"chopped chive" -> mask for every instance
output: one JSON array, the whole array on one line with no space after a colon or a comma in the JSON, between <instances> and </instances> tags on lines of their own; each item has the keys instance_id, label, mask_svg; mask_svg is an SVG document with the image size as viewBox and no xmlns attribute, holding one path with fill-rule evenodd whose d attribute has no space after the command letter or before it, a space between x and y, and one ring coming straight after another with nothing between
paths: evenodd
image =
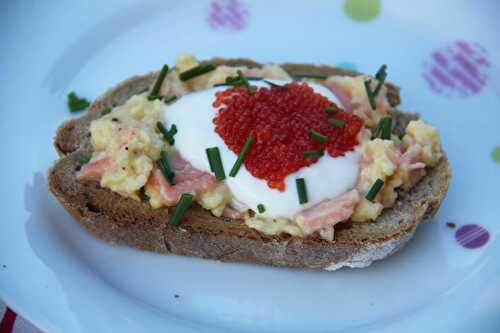
<instances>
[{"instance_id":1,"label":"chopped chive","mask_svg":"<svg viewBox=\"0 0 500 333\"><path fill-rule=\"evenodd\" d=\"M263 78L261 77L255 77L249 76L245 78L250 81L256 81L263 80Z\"/></svg>"},{"instance_id":2,"label":"chopped chive","mask_svg":"<svg viewBox=\"0 0 500 333\"><path fill-rule=\"evenodd\" d=\"M308 198L307 193L306 186L304 178L300 178L296 179L296 185L300 204L303 204L308 202Z\"/></svg>"},{"instance_id":3,"label":"chopped chive","mask_svg":"<svg viewBox=\"0 0 500 333\"><path fill-rule=\"evenodd\" d=\"M318 79L327 79L328 77L329 76L324 74L306 73L294 73L293 76L296 77L301 78Z\"/></svg>"},{"instance_id":4,"label":"chopped chive","mask_svg":"<svg viewBox=\"0 0 500 333\"><path fill-rule=\"evenodd\" d=\"M328 118L328 123L331 125L338 127L344 127L345 123L344 121L340 119L330 118L329 120Z\"/></svg>"},{"instance_id":5,"label":"chopped chive","mask_svg":"<svg viewBox=\"0 0 500 333\"><path fill-rule=\"evenodd\" d=\"M229 86L235 86L235 84L231 83L216 83L218 84L214 84L213 87Z\"/></svg>"},{"instance_id":6,"label":"chopped chive","mask_svg":"<svg viewBox=\"0 0 500 333\"><path fill-rule=\"evenodd\" d=\"M390 140L391 138L392 122L392 118L390 117L385 117L383 118L382 119L384 124L382 128L381 138L384 140Z\"/></svg>"},{"instance_id":7,"label":"chopped chive","mask_svg":"<svg viewBox=\"0 0 500 333\"><path fill-rule=\"evenodd\" d=\"M327 141L328 139L327 137L313 130L308 133L309 138L310 138L315 141L319 143L323 143Z\"/></svg>"},{"instance_id":8,"label":"chopped chive","mask_svg":"<svg viewBox=\"0 0 500 333\"><path fill-rule=\"evenodd\" d=\"M375 128L373 132L372 139L380 138L384 140L390 140L391 138L392 124L392 118L390 117L384 117L380 119L378 124L376 128Z\"/></svg>"},{"instance_id":9,"label":"chopped chive","mask_svg":"<svg viewBox=\"0 0 500 333\"><path fill-rule=\"evenodd\" d=\"M372 186L369 191L366 195L365 198L370 201L373 202L373 201L380 190L384 184L384 181L380 180L382 179L377 179Z\"/></svg>"},{"instance_id":10,"label":"chopped chive","mask_svg":"<svg viewBox=\"0 0 500 333\"><path fill-rule=\"evenodd\" d=\"M277 84L271 81L267 80L262 80L266 83L273 87L281 88L285 88L286 90L286 84L284 85Z\"/></svg>"},{"instance_id":11,"label":"chopped chive","mask_svg":"<svg viewBox=\"0 0 500 333\"><path fill-rule=\"evenodd\" d=\"M159 121L157 123L157 128L160 132L165 140L171 145L174 145L175 141L174 136L177 132L177 128L175 124L172 125L170 130L166 130L168 129Z\"/></svg>"},{"instance_id":12,"label":"chopped chive","mask_svg":"<svg viewBox=\"0 0 500 333\"><path fill-rule=\"evenodd\" d=\"M319 158L323 156L324 154L325 153L321 150L313 150L309 151L305 151L303 154L303 157L306 158Z\"/></svg>"},{"instance_id":13,"label":"chopped chive","mask_svg":"<svg viewBox=\"0 0 500 333\"><path fill-rule=\"evenodd\" d=\"M220 181L224 180L226 178L218 147L213 147L211 148L207 148L206 151L207 156L211 170L213 171L217 180Z\"/></svg>"},{"instance_id":14,"label":"chopped chive","mask_svg":"<svg viewBox=\"0 0 500 333\"><path fill-rule=\"evenodd\" d=\"M229 84L233 84L239 82L240 82L240 77L239 72L241 72L242 71L237 71L238 74L235 76L230 76L226 77L225 82L225 83Z\"/></svg>"},{"instance_id":15,"label":"chopped chive","mask_svg":"<svg viewBox=\"0 0 500 333\"><path fill-rule=\"evenodd\" d=\"M169 131L171 135L173 135L177 134L178 131L176 125L174 124L172 124Z\"/></svg>"},{"instance_id":16,"label":"chopped chive","mask_svg":"<svg viewBox=\"0 0 500 333\"><path fill-rule=\"evenodd\" d=\"M180 224L182 222L182 218L185 212L190 205L193 199L193 195L188 193L183 193L177 204L171 217L169 221L169 224L176 226Z\"/></svg>"},{"instance_id":17,"label":"chopped chive","mask_svg":"<svg viewBox=\"0 0 500 333\"><path fill-rule=\"evenodd\" d=\"M236 76L230 76L226 77L225 82L223 83L214 84L213 87L228 86L238 86L245 85L248 91L252 94L251 86L250 85L248 81L263 80L263 78L259 77L245 77L241 71L242 70L237 71L238 75Z\"/></svg>"},{"instance_id":18,"label":"chopped chive","mask_svg":"<svg viewBox=\"0 0 500 333\"><path fill-rule=\"evenodd\" d=\"M241 70L238 70L237 72L239 79L246 88L250 94L254 94L253 93L252 89L248 81L243 74Z\"/></svg>"},{"instance_id":19,"label":"chopped chive","mask_svg":"<svg viewBox=\"0 0 500 333\"><path fill-rule=\"evenodd\" d=\"M167 97L166 96L163 100L164 103L168 105L169 104L170 104L176 100L177 100L177 96L173 95L175 96Z\"/></svg>"},{"instance_id":20,"label":"chopped chive","mask_svg":"<svg viewBox=\"0 0 500 333\"><path fill-rule=\"evenodd\" d=\"M261 214L265 212L265 210L266 210L264 205L262 204L258 204L257 207L258 212Z\"/></svg>"},{"instance_id":21,"label":"chopped chive","mask_svg":"<svg viewBox=\"0 0 500 333\"><path fill-rule=\"evenodd\" d=\"M160 155L160 159L157 161L157 165L160 170L165 178L171 185L175 185L175 172L174 172L169 160L168 154L166 151L162 151Z\"/></svg>"},{"instance_id":22,"label":"chopped chive","mask_svg":"<svg viewBox=\"0 0 500 333\"><path fill-rule=\"evenodd\" d=\"M75 112L83 110L87 108L90 104L90 102L84 98L78 97L75 92L70 92L67 97L67 104L70 111L71 112Z\"/></svg>"},{"instance_id":23,"label":"chopped chive","mask_svg":"<svg viewBox=\"0 0 500 333\"><path fill-rule=\"evenodd\" d=\"M81 163L84 164L88 163L90 161L90 157L86 155L82 154L76 154L72 156L72 158L73 160Z\"/></svg>"},{"instance_id":24,"label":"chopped chive","mask_svg":"<svg viewBox=\"0 0 500 333\"><path fill-rule=\"evenodd\" d=\"M333 115L337 113L337 110L336 110L332 108L325 108L324 111L328 114Z\"/></svg>"},{"instance_id":25,"label":"chopped chive","mask_svg":"<svg viewBox=\"0 0 500 333\"><path fill-rule=\"evenodd\" d=\"M375 78L379 81L385 81L385 80L387 76L386 68L387 70L387 65L383 64L376 73L375 76Z\"/></svg>"},{"instance_id":26,"label":"chopped chive","mask_svg":"<svg viewBox=\"0 0 500 333\"><path fill-rule=\"evenodd\" d=\"M159 99L157 100L162 100L163 98L163 96L150 96L152 95L148 96L147 98L149 101L153 101Z\"/></svg>"},{"instance_id":27,"label":"chopped chive","mask_svg":"<svg viewBox=\"0 0 500 333\"><path fill-rule=\"evenodd\" d=\"M364 81L364 84L368 100L373 111L374 109L375 111L376 107L375 97L371 89L370 83L371 85L371 80L366 80L368 81Z\"/></svg>"},{"instance_id":28,"label":"chopped chive","mask_svg":"<svg viewBox=\"0 0 500 333\"><path fill-rule=\"evenodd\" d=\"M237 174L242 164L245 157L249 150L250 146L253 142L253 138L249 136L246 140L246 141L242 149L239 154L237 159L234 164L229 174L230 177L235 177Z\"/></svg>"},{"instance_id":29,"label":"chopped chive","mask_svg":"<svg viewBox=\"0 0 500 333\"><path fill-rule=\"evenodd\" d=\"M375 75L375 78L378 80L377 85L373 93L374 96L378 96L379 93L384 83L387 76L387 71L386 73L387 65L386 66L385 64L381 66Z\"/></svg>"},{"instance_id":30,"label":"chopped chive","mask_svg":"<svg viewBox=\"0 0 500 333\"><path fill-rule=\"evenodd\" d=\"M216 69L216 68L213 64L209 63L210 64L199 65L190 69L187 70L179 74L179 77L181 81L186 81L202 75L207 73Z\"/></svg>"},{"instance_id":31,"label":"chopped chive","mask_svg":"<svg viewBox=\"0 0 500 333\"><path fill-rule=\"evenodd\" d=\"M167 74L169 69L168 65L164 64L154 84L153 88L152 88L148 97L149 100L152 100L152 98L157 97L160 90L162 84Z\"/></svg>"},{"instance_id":32,"label":"chopped chive","mask_svg":"<svg viewBox=\"0 0 500 333\"><path fill-rule=\"evenodd\" d=\"M101 112L101 116L107 115L108 114L112 112L112 108L108 106L109 107L107 107Z\"/></svg>"},{"instance_id":33,"label":"chopped chive","mask_svg":"<svg viewBox=\"0 0 500 333\"><path fill-rule=\"evenodd\" d=\"M376 128L375 127L372 131L372 138L371 138L372 140L380 137L381 135L382 129L381 125L382 126L381 122L379 120L379 123Z\"/></svg>"}]
</instances>

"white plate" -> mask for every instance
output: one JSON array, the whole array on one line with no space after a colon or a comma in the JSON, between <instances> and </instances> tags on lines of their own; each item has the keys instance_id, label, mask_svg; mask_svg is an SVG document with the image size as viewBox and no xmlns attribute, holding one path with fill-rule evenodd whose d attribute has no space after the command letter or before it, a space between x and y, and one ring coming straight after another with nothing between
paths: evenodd
<instances>
[{"instance_id":1,"label":"white plate","mask_svg":"<svg viewBox=\"0 0 500 333\"><path fill-rule=\"evenodd\" d=\"M498 68L500 23L497 18L500 8L496 0L478 2L438 1L383 1L379 15L371 21L355 21L345 14L344 1L281 1L217 0L220 10L209 1L168 1L150 2L118 0L102 2L26 1L4 2L0 14L1 67L0 102L1 173L0 296L14 309L47 332L132 332L155 331L188 332L256 332L393 331L493 332L500 327L500 280L499 205L500 163L492 158L494 148L500 145L500 77ZM58 125L69 117L64 100L69 90L93 98L125 77L155 69L184 51L202 58L246 56L263 61L291 61L335 64L348 62L361 71L374 72L382 62L389 65L389 78L402 86L403 110L422 112L424 118L439 128L455 174L447 197L434 221L421 225L413 241L397 255L364 270L346 269L332 273L230 264L142 252L128 248L111 246L94 239L80 228L46 190L45 172L56 156L50 142ZM449 86L439 84L430 56L437 49L448 59ZM467 88L453 78L468 71L466 66L459 64L454 52L459 52L475 63L468 75L473 77L475 68L485 79L478 78ZM478 224L489 234L471 234L457 242L455 235L467 224ZM463 40L472 50L459 51L458 40ZM433 76L434 90L424 78L423 73ZM457 223L457 230L445 226L448 220Z\"/></svg>"}]
</instances>

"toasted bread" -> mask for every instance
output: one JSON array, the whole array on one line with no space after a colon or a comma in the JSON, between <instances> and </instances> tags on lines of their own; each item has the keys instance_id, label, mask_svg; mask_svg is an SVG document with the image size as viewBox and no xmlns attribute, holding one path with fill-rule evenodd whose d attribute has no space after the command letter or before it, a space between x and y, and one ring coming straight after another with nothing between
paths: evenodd
<instances>
[{"instance_id":1,"label":"toasted bread","mask_svg":"<svg viewBox=\"0 0 500 333\"><path fill-rule=\"evenodd\" d=\"M83 117L66 122L58 129L54 145L61 157L51 169L48 178L49 189L72 216L92 234L103 240L144 250L228 261L244 262L289 267L333 270L344 266L355 267L364 267L397 251L410 239L421 221L434 215L438 209L447 191L451 175L449 164L445 154L435 167L428 168L426 176L407 193L401 193L395 205L387 209L372 223L352 223L348 221L335 226L335 241L329 242L314 235L303 238L286 235L268 236L245 225L243 221L215 217L208 211L195 204L188 209L180 226L169 225L168 221L172 208L152 209L148 203L127 198L102 187L96 182L78 180L76 175L81 165L71 157L79 153L91 153L89 126L91 121L100 117L104 108L122 104L131 96L150 86L156 79L158 71L144 75L132 77L111 89L95 101ZM283 68L292 75L296 73L334 74L352 76L359 73L331 67L300 64L283 64ZM395 111L395 134L403 133L409 120L417 119L419 115ZM217 59L211 60L214 64L237 65L260 67L258 63L245 59ZM399 104L399 88L388 83L388 100L393 107Z\"/></svg>"}]
</instances>

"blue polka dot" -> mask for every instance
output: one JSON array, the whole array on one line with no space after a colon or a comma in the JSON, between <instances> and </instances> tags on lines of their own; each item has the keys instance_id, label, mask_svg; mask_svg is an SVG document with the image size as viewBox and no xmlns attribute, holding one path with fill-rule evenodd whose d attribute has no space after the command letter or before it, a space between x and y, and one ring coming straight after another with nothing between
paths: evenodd
<instances>
[{"instance_id":1,"label":"blue polka dot","mask_svg":"<svg viewBox=\"0 0 500 333\"><path fill-rule=\"evenodd\" d=\"M356 71L358 70L356 65L350 62L344 61L336 64L336 68L337 67L348 70Z\"/></svg>"}]
</instances>

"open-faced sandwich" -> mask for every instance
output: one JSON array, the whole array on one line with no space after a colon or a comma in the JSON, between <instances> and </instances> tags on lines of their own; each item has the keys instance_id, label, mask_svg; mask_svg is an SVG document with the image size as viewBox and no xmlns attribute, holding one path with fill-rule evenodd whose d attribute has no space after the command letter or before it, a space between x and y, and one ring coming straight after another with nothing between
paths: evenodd
<instances>
[{"instance_id":1,"label":"open-faced sandwich","mask_svg":"<svg viewBox=\"0 0 500 333\"><path fill-rule=\"evenodd\" d=\"M65 122L56 133L55 146L61 157L49 172L49 188L66 209L90 232L101 239L146 250L227 261L238 261L280 266L318 268L332 270L343 266L364 267L395 252L411 238L419 222L436 212L447 190L450 178L449 164L441 146L438 131L414 115L395 110L400 101L398 87L386 82L386 65L382 66L373 77L337 68L299 64L261 64L245 59L214 59L208 62L199 62L192 56L181 56L172 68L165 65L161 71L130 78L97 99L83 117Z\"/></svg>"}]
</instances>

